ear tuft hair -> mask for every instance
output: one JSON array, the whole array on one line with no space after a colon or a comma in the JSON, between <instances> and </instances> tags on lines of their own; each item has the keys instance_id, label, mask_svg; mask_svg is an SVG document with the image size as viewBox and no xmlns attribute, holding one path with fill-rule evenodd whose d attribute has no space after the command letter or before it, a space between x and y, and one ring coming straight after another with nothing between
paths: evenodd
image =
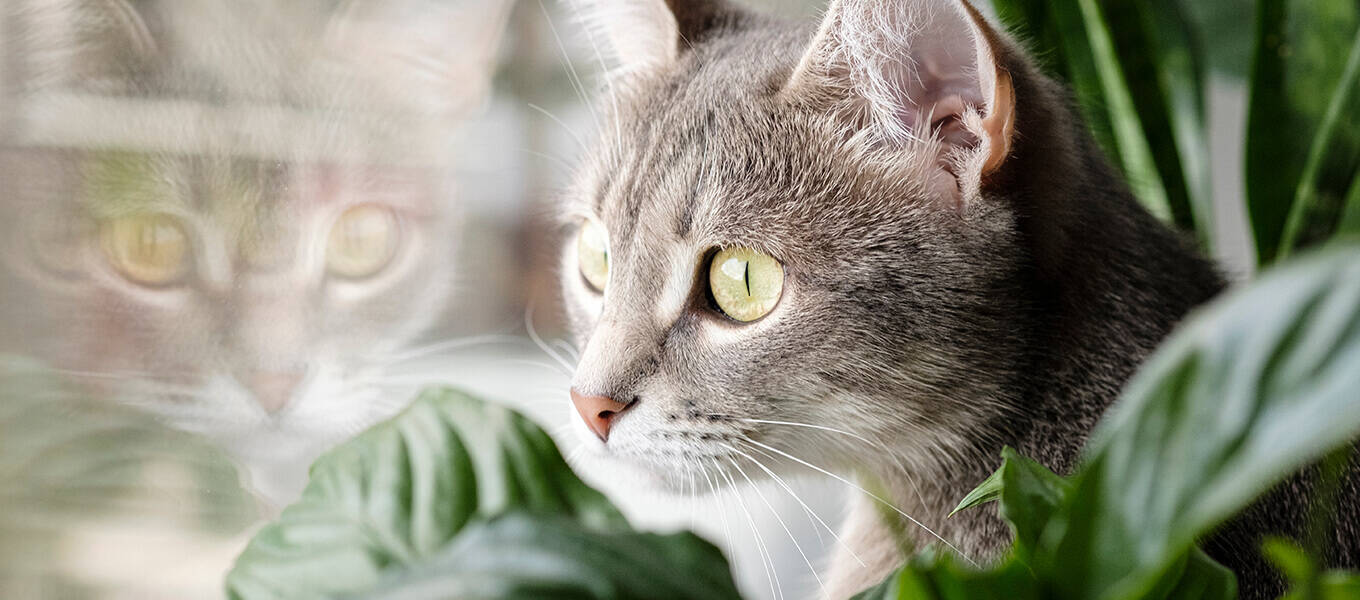
<instances>
[{"instance_id":1,"label":"ear tuft hair","mask_svg":"<svg viewBox=\"0 0 1360 600\"><path fill-rule=\"evenodd\" d=\"M931 147L941 167L953 174L962 188L970 187L1001 166L1008 152L1013 131L1015 101L1009 76L997 59L1003 40L965 0L834 0L821 26L786 87L788 94L831 106L857 130L866 131L883 146L922 149L922 142L941 142Z\"/></svg>"}]
</instances>

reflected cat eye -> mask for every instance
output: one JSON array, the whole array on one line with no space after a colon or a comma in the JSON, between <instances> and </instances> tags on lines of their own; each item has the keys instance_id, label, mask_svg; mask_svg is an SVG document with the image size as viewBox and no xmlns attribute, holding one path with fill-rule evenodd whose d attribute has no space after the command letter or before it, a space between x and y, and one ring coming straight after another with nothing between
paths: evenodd
<instances>
[{"instance_id":1,"label":"reflected cat eye","mask_svg":"<svg viewBox=\"0 0 1360 600\"><path fill-rule=\"evenodd\" d=\"M607 233L600 224L592 220L585 220L579 230L577 240L578 262L582 276L593 289L598 292L603 292L609 279L609 254Z\"/></svg>"},{"instance_id":2,"label":"reflected cat eye","mask_svg":"<svg viewBox=\"0 0 1360 600\"><path fill-rule=\"evenodd\" d=\"M184 277L188 271L190 251L188 237L178 219L168 214L148 214L114 218L101 223L101 247L111 266L122 276L136 283L151 286L163 286L175 283Z\"/></svg>"},{"instance_id":3,"label":"reflected cat eye","mask_svg":"<svg viewBox=\"0 0 1360 600\"><path fill-rule=\"evenodd\" d=\"M361 279L375 275L390 263L396 253L399 235L397 219L391 210L385 207L372 204L365 204L350 208L340 215L329 234L326 256L327 269L332 274L348 279Z\"/></svg>"},{"instance_id":4,"label":"reflected cat eye","mask_svg":"<svg viewBox=\"0 0 1360 600\"><path fill-rule=\"evenodd\" d=\"M779 301L783 291L784 273L782 264L770 255L748 248L736 247L721 250L715 254L710 265L709 280L712 297L720 310L732 319L742 322L751 322L759 319L770 313Z\"/></svg>"}]
</instances>

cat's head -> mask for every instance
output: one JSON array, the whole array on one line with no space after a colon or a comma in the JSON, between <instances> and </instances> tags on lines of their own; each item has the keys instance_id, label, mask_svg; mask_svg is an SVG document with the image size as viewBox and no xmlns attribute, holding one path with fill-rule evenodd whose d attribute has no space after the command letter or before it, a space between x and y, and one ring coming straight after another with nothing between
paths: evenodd
<instances>
[{"instance_id":1,"label":"cat's head","mask_svg":"<svg viewBox=\"0 0 1360 600\"><path fill-rule=\"evenodd\" d=\"M241 454L283 462L301 460L399 408L393 393L383 393L381 368L440 315L451 289L457 218L450 160L454 127L486 89L506 3L413 0L375 1L59 0L9 3L8 30L24 32L7 47L14 102L0 117L4 251L9 273L5 318L9 350L32 351L185 429L217 438Z\"/></svg>"},{"instance_id":2,"label":"cat's head","mask_svg":"<svg viewBox=\"0 0 1360 600\"><path fill-rule=\"evenodd\" d=\"M1025 250L1017 235L1018 212L1004 197L1018 115L1026 105L1028 66L976 11L960 0L836 0L817 29L749 14L713 0L589 3L582 6L593 37L608 40L622 60L601 91L604 116L598 143L568 195L561 281L572 331L583 350L572 388L579 436L598 461L646 473L665 486L688 487L703 472L728 472L735 463L753 477L765 466L794 466L794 456L825 468L840 468L876 455L885 461L941 459L966 449L1010 410L1023 332Z\"/></svg>"}]
</instances>

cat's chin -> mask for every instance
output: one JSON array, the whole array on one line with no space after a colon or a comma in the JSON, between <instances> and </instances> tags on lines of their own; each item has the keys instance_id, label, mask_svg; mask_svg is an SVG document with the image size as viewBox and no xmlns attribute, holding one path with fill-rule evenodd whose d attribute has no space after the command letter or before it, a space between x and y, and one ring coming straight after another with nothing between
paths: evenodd
<instances>
[{"instance_id":1,"label":"cat's chin","mask_svg":"<svg viewBox=\"0 0 1360 600\"><path fill-rule=\"evenodd\" d=\"M633 494L639 491L681 498L705 497L731 486L716 465L709 465L706 470L696 469L692 463L687 464L644 457L622 456L604 451L577 453L573 466L587 482L611 492Z\"/></svg>"}]
</instances>

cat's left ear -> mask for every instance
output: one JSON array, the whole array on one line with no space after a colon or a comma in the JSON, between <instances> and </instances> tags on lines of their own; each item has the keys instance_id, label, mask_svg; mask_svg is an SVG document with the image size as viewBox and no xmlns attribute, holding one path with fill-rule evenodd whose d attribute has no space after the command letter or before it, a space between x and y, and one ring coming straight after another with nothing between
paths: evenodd
<instances>
[{"instance_id":1,"label":"cat's left ear","mask_svg":"<svg viewBox=\"0 0 1360 600\"><path fill-rule=\"evenodd\" d=\"M722 0L567 0L594 39L603 39L602 43L613 56L619 69L626 72L656 70L672 63L684 49L703 40L710 32L720 29L736 12Z\"/></svg>"},{"instance_id":2,"label":"cat's left ear","mask_svg":"<svg viewBox=\"0 0 1360 600\"><path fill-rule=\"evenodd\" d=\"M858 131L868 131L877 143L903 147L935 148L938 164L957 178L960 189L974 188L1001 167L1010 151L1014 130L1016 103L1012 78L999 60L1006 48L1002 38L966 0L833 0L825 19L784 90L800 100L827 103ZM919 144L934 137L942 143L936 146Z\"/></svg>"}]
</instances>

